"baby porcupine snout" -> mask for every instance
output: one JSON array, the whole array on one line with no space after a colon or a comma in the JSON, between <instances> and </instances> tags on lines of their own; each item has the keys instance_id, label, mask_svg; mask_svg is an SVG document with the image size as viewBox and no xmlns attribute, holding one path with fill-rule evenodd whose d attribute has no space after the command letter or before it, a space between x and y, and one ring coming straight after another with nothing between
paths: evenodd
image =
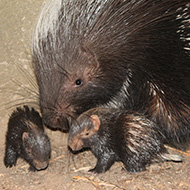
<instances>
[{"instance_id":1,"label":"baby porcupine snout","mask_svg":"<svg viewBox=\"0 0 190 190\"><path fill-rule=\"evenodd\" d=\"M77 136L73 136L75 137L70 138L68 144L70 148L74 151L77 151L83 148L83 143L82 139L81 139Z\"/></svg>"},{"instance_id":2,"label":"baby porcupine snout","mask_svg":"<svg viewBox=\"0 0 190 190\"><path fill-rule=\"evenodd\" d=\"M35 159L33 162L33 164L37 170L43 170L47 168L49 164L48 161L44 161L42 162L38 160Z\"/></svg>"}]
</instances>

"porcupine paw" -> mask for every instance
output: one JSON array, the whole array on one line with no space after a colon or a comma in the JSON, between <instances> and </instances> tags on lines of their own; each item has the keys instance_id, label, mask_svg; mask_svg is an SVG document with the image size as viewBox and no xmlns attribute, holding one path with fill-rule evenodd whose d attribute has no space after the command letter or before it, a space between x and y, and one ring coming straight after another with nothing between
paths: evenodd
<instances>
[{"instance_id":1,"label":"porcupine paw","mask_svg":"<svg viewBox=\"0 0 190 190\"><path fill-rule=\"evenodd\" d=\"M30 165L30 168L29 166L28 170L34 172L38 170L34 167L35 166Z\"/></svg>"},{"instance_id":2,"label":"porcupine paw","mask_svg":"<svg viewBox=\"0 0 190 190\"><path fill-rule=\"evenodd\" d=\"M104 173L108 170L103 166L97 166L96 164L96 166L88 171L89 172L96 174L100 173Z\"/></svg>"},{"instance_id":3,"label":"porcupine paw","mask_svg":"<svg viewBox=\"0 0 190 190\"><path fill-rule=\"evenodd\" d=\"M15 151L11 149L8 149L5 154L4 161L4 163L6 167L10 167L11 169L11 167L16 165L17 157L17 155Z\"/></svg>"},{"instance_id":4,"label":"porcupine paw","mask_svg":"<svg viewBox=\"0 0 190 190\"><path fill-rule=\"evenodd\" d=\"M101 173L103 173L106 172L102 170L95 167L95 168L89 170L87 171L95 174Z\"/></svg>"}]
</instances>

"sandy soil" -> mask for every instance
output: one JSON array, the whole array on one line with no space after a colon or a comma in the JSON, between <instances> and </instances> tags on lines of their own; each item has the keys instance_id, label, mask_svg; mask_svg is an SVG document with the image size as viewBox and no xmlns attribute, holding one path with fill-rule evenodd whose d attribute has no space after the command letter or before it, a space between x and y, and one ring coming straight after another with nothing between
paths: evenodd
<instances>
[{"instance_id":1,"label":"sandy soil","mask_svg":"<svg viewBox=\"0 0 190 190\"><path fill-rule=\"evenodd\" d=\"M72 155L67 148L67 135L59 132L53 132L47 129L52 145L52 158L49 166L47 170L38 172L29 172L27 163L19 159L16 167L9 169L5 168L3 162L4 152L5 134L7 127L7 121L13 109L24 103L38 108L38 90L31 66L30 46L32 33L37 16L41 8L42 0L29 0L25 1L15 0L6 1L7 0L0 0L0 125L1 129L0 138L0 189L9 190L35 190L39 189L50 190L84 190L94 190L99 189L104 190L116 190L125 189L132 190L173 189L185 190L190 189L190 154L169 149L173 153L181 155L183 159L182 163L167 162L161 163L156 163L147 168L147 171L137 174L129 174L122 170L122 163L115 163L110 170L104 174L96 175L86 172L95 165L96 160L90 152L86 152L76 155Z\"/></svg>"}]
</instances>

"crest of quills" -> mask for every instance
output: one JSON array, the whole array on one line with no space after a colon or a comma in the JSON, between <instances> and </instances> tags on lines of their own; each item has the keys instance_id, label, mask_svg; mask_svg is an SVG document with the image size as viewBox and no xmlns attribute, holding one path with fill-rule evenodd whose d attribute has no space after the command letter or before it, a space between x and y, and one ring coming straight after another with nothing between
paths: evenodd
<instances>
[{"instance_id":1,"label":"crest of quills","mask_svg":"<svg viewBox=\"0 0 190 190\"><path fill-rule=\"evenodd\" d=\"M146 165L150 163L154 156L172 160L179 160L177 156L172 159L165 149L163 143L183 149L190 139L190 9L189 0L157 0L153 1L139 0L79 0L75 1L63 0L50 0L44 5L37 24L33 40L32 54L34 69L39 87L39 95L40 107L43 121L47 127L54 129L56 128L69 133L70 139L80 138L80 145L74 140L69 140L69 144L72 149L76 150L86 146L90 147L98 160L93 172L104 172L110 168L114 161L122 161L128 171L145 171ZM107 110L95 115L99 124L95 126L91 114L88 118L90 122L87 126L82 120L79 124L74 123L84 116L87 110L99 108ZM100 145L89 141L95 138L104 139L104 150L102 156L92 148ZM113 133L111 140L121 137L121 143L115 143L112 148L106 137ZM116 156L108 163L107 159L112 153ZM84 133L87 130L91 136L87 138ZM104 134L98 134L105 128ZM117 145L121 151L116 152ZM111 116L105 115L109 111ZM121 130L125 132L125 135L121 134ZM122 149L126 152L121 154ZM106 121L110 124L108 128ZM81 138L77 136L82 133ZM85 144L87 139L89 143Z\"/></svg>"}]
</instances>

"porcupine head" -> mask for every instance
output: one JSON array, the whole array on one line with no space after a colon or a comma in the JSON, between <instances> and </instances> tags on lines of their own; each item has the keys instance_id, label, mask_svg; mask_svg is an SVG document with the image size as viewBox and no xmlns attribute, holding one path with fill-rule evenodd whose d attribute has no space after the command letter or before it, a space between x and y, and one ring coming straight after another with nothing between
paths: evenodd
<instances>
[{"instance_id":1,"label":"porcupine head","mask_svg":"<svg viewBox=\"0 0 190 190\"><path fill-rule=\"evenodd\" d=\"M58 128L68 131L68 121L73 118L75 118L84 112L91 108L108 103L119 91L123 83L128 76L128 70L126 70L127 65L123 63L125 52L121 50L122 44L112 40L109 32L105 33L105 31L109 31L109 27L112 25L113 31L118 32L118 23L114 26L112 22L116 22L114 19L106 23L106 27L104 27L104 20L108 20L109 14L112 10L112 7L104 7L104 1L92 2L92 9L87 10L84 6L88 3L82 3L77 1L73 4L71 9L69 1L65 1L57 7L63 7L65 12L61 15L62 8L53 21L47 23L53 23L52 28L47 26L44 20L43 15L49 16L51 21L51 15L48 15L42 12L42 17L38 24L37 31L37 36L34 41L33 56L34 69L35 69L37 80L39 86L40 104L43 119L46 125L53 129ZM98 8L107 10L107 15L101 16L101 12ZM55 1L52 5L53 6L57 5ZM88 19L85 15L91 15ZM99 32L102 26L103 31ZM116 62L121 62L121 64L116 64Z\"/></svg>"},{"instance_id":2,"label":"porcupine head","mask_svg":"<svg viewBox=\"0 0 190 190\"><path fill-rule=\"evenodd\" d=\"M125 77L124 75L122 79L122 74L119 73L118 69L111 68L106 71L106 68L101 67L95 55L88 49L78 48L80 52L76 52L77 56L75 55L71 55L72 58L75 57L75 60L67 60L63 68L60 68L63 66L56 64L54 68L49 71L48 76L43 78L39 79L40 87L40 103L42 114L43 119L46 125L52 128L60 128L64 130L68 131L68 123L72 118L76 118L77 116L91 108L107 103L118 91ZM115 75L118 75L114 77L113 73L114 69L116 71Z\"/></svg>"},{"instance_id":3,"label":"porcupine head","mask_svg":"<svg viewBox=\"0 0 190 190\"><path fill-rule=\"evenodd\" d=\"M28 132L24 132L22 135L23 155L20 155L30 164L30 168L29 169L33 171L38 170L42 170L47 168L49 163L50 155L50 144L49 140L47 136L43 131L37 130L35 132L34 128L32 131Z\"/></svg>"},{"instance_id":4,"label":"porcupine head","mask_svg":"<svg viewBox=\"0 0 190 190\"><path fill-rule=\"evenodd\" d=\"M72 150L73 151L78 151L82 149L83 148L89 148L94 145L95 142L96 144L97 139L96 135L99 130L101 123L99 117L96 115L91 115L90 117L85 115L81 115L77 120L77 122L73 122L75 123L71 126L69 133L68 145Z\"/></svg>"}]
</instances>

